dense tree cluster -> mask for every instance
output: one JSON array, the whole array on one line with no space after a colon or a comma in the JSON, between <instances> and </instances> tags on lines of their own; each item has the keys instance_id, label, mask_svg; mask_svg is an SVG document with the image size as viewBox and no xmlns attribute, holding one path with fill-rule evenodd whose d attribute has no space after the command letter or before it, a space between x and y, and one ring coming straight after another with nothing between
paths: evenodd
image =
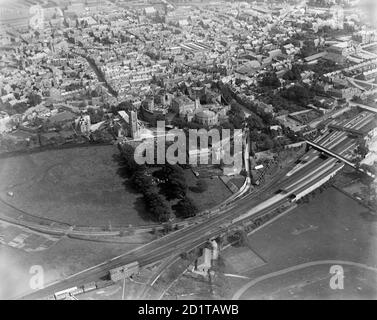
<instances>
[{"instance_id":1,"label":"dense tree cluster","mask_svg":"<svg viewBox=\"0 0 377 320\"><path fill-rule=\"evenodd\" d=\"M248 241L247 234L244 230L238 230L232 234L229 235L227 239L228 242L233 245L237 247L241 247L246 246L248 245Z\"/></svg>"},{"instance_id":2,"label":"dense tree cluster","mask_svg":"<svg viewBox=\"0 0 377 320\"><path fill-rule=\"evenodd\" d=\"M229 118L232 128L242 128L244 122L250 130L250 137L251 141L255 142L256 150L254 151L260 151L273 149L278 152L287 142L297 142L301 140L300 136L282 125L283 133L289 139L274 139L274 134L271 130L271 126L280 125L278 121L274 119L272 114L263 110L261 106L250 100L242 99L231 91L226 85L221 85L223 96L230 97L231 107ZM274 109L294 109L292 111L298 111L303 109L285 98L281 97L279 93L275 94L270 92L260 98L266 102L274 105ZM244 119L242 108L249 110L248 117ZM295 107L287 107L287 105L292 105ZM299 69L295 72L299 73Z\"/></svg>"},{"instance_id":3,"label":"dense tree cluster","mask_svg":"<svg viewBox=\"0 0 377 320\"><path fill-rule=\"evenodd\" d=\"M309 102L314 96L314 95L306 86L300 85L294 85L282 91L281 94L283 97L296 103L306 106Z\"/></svg>"},{"instance_id":4,"label":"dense tree cluster","mask_svg":"<svg viewBox=\"0 0 377 320\"><path fill-rule=\"evenodd\" d=\"M293 143L295 143L303 140L304 138L301 132L295 132L288 127L286 127L282 125L283 134Z\"/></svg>"},{"instance_id":5,"label":"dense tree cluster","mask_svg":"<svg viewBox=\"0 0 377 320\"><path fill-rule=\"evenodd\" d=\"M235 129L240 129L243 127L244 115L242 108L242 105L238 103L235 99L231 99L231 109L228 115L228 123L224 124L223 125L224 128Z\"/></svg>"},{"instance_id":6,"label":"dense tree cluster","mask_svg":"<svg viewBox=\"0 0 377 320\"><path fill-rule=\"evenodd\" d=\"M145 203L148 209L148 210L157 221L161 222L165 222L169 220L170 216L170 209L166 201L158 192L155 188L149 188L143 190L143 195Z\"/></svg>"},{"instance_id":7,"label":"dense tree cluster","mask_svg":"<svg viewBox=\"0 0 377 320\"><path fill-rule=\"evenodd\" d=\"M122 150L122 156L120 160L120 167L119 172L124 178L129 177L133 187L143 194L144 201L153 219L160 222L165 222L169 220L170 216L170 209L164 197L160 195L151 175L148 175L146 166L137 164L134 158L134 148L129 145L125 145Z\"/></svg>"},{"instance_id":8,"label":"dense tree cluster","mask_svg":"<svg viewBox=\"0 0 377 320\"><path fill-rule=\"evenodd\" d=\"M210 129L206 126L195 122L189 122L184 119L177 116L173 119L172 124L173 125L179 128L186 129L194 129L198 130L203 128L206 129Z\"/></svg>"},{"instance_id":9,"label":"dense tree cluster","mask_svg":"<svg viewBox=\"0 0 377 320\"><path fill-rule=\"evenodd\" d=\"M173 208L176 212L176 216L180 218L185 218L194 217L198 211L197 207L192 199L187 196L180 200L179 200L177 204L173 206Z\"/></svg>"},{"instance_id":10,"label":"dense tree cluster","mask_svg":"<svg viewBox=\"0 0 377 320\"><path fill-rule=\"evenodd\" d=\"M301 49L301 54L303 58L313 55L317 53L318 53L318 51L314 44L314 42L309 40L305 40L303 43L303 47Z\"/></svg>"},{"instance_id":11,"label":"dense tree cluster","mask_svg":"<svg viewBox=\"0 0 377 320\"><path fill-rule=\"evenodd\" d=\"M177 199L181 199L185 197L188 188L184 174L183 169L177 165L165 164L160 170L155 172L154 174L161 182L162 180L161 187L163 192L168 200Z\"/></svg>"},{"instance_id":12,"label":"dense tree cluster","mask_svg":"<svg viewBox=\"0 0 377 320\"><path fill-rule=\"evenodd\" d=\"M368 154L369 150L364 139L359 139L358 141L358 145L356 151L357 154L363 159Z\"/></svg>"},{"instance_id":13,"label":"dense tree cluster","mask_svg":"<svg viewBox=\"0 0 377 320\"><path fill-rule=\"evenodd\" d=\"M274 72L267 72L267 73L263 75L262 79L260 80L259 84L264 87L269 87L276 88L280 87L281 84L280 81L276 75L276 73Z\"/></svg>"},{"instance_id":14,"label":"dense tree cluster","mask_svg":"<svg viewBox=\"0 0 377 320\"><path fill-rule=\"evenodd\" d=\"M301 80L301 76L302 70L301 66L294 64L291 69L286 72L283 76L284 81L285 80L292 81L297 81Z\"/></svg>"},{"instance_id":15,"label":"dense tree cluster","mask_svg":"<svg viewBox=\"0 0 377 320\"><path fill-rule=\"evenodd\" d=\"M96 109L89 107L87 110L88 113L90 117L91 123L97 123L103 120L103 119L105 112L104 113L103 109Z\"/></svg>"},{"instance_id":16,"label":"dense tree cluster","mask_svg":"<svg viewBox=\"0 0 377 320\"><path fill-rule=\"evenodd\" d=\"M7 108L7 111L11 111L8 113L12 114L16 113L17 114L21 114L25 112L29 107L25 102L18 102L20 103L16 103L13 107L13 109L9 108ZM9 110L10 109L12 110Z\"/></svg>"},{"instance_id":17,"label":"dense tree cluster","mask_svg":"<svg viewBox=\"0 0 377 320\"><path fill-rule=\"evenodd\" d=\"M31 107L35 106L41 103L42 99L40 95L33 93L32 93L28 95L28 102Z\"/></svg>"},{"instance_id":18,"label":"dense tree cluster","mask_svg":"<svg viewBox=\"0 0 377 320\"><path fill-rule=\"evenodd\" d=\"M314 72L318 75L321 75L338 70L340 68L339 67L335 62L330 60L321 59L315 64L313 64L305 66L306 69Z\"/></svg>"},{"instance_id":19,"label":"dense tree cluster","mask_svg":"<svg viewBox=\"0 0 377 320\"><path fill-rule=\"evenodd\" d=\"M291 101L285 98L280 94L282 93L276 93L271 92L267 93L263 93L260 98L262 100L266 103L268 104L272 104L273 105L276 112L283 111L285 110L289 112L294 112L303 110L304 108L298 105L293 101Z\"/></svg>"},{"instance_id":20,"label":"dense tree cluster","mask_svg":"<svg viewBox=\"0 0 377 320\"><path fill-rule=\"evenodd\" d=\"M135 172L139 170L143 170L146 166L141 166L137 163L136 162L134 158L135 149L130 145L126 144L127 145L124 145L121 151L122 155L121 163L121 170L125 173L121 175L124 176L131 175Z\"/></svg>"},{"instance_id":21,"label":"dense tree cluster","mask_svg":"<svg viewBox=\"0 0 377 320\"><path fill-rule=\"evenodd\" d=\"M131 176L131 180L132 184L137 191L142 192L145 190L152 188L153 184L154 184L153 179L146 171L146 170L139 169Z\"/></svg>"},{"instance_id":22,"label":"dense tree cluster","mask_svg":"<svg viewBox=\"0 0 377 320\"><path fill-rule=\"evenodd\" d=\"M151 175L148 171L146 166L137 164L134 159L134 148L129 145L125 145L122 150L122 156L120 160L120 174L124 177L130 177L130 181L134 189L142 193L145 204L153 219L160 222L165 222L170 219L171 211L169 204L167 200L172 200L179 199L178 203L172 207L176 211L177 217L183 218L195 216L198 210L193 201L185 195L188 188L182 167L177 165L165 164ZM205 181L199 180L197 186L198 192L204 192L207 188Z\"/></svg>"}]
</instances>

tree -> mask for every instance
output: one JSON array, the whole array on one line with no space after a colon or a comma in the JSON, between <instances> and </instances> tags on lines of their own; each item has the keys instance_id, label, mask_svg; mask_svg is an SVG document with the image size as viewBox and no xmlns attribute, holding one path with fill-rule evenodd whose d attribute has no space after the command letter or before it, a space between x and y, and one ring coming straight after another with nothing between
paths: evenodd
<instances>
[{"instance_id":1,"label":"tree","mask_svg":"<svg viewBox=\"0 0 377 320\"><path fill-rule=\"evenodd\" d=\"M184 177L179 175L172 175L165 184L164 188L165 192L166 195L169 200L176 198L181 198L185 197L187 190L187 185Z\"/></svg>"},{"instance_id":2,"label":"tree","mask_svg":"<svg viewBox=\"0 0 377 320\"><path fill-rule=\"evenodd\" d=\"M269 72L265 74L260 82L260 84L261 86L277 88L280 87L280 81L277 77L275 72Z\"/></svg>"},{"instance_id":3,"label":"tree","mask_svg":"<svg viewBox=\"0 0 377 320\"><path fill-rule=\"evenodd\" d=\"M363 158L368 154L369 150L365 143L365 140L364 139L360 139L359 142L358 146L356 150L357 154L358 154Z\"/></svg>"},{"instance_id":4,"label":"tree","mask_svg":"<svg viewBox=\"0 0 377 320\"><path fill-rule=\"evenodd\" d=\"M81 101L78 105L78 108L82 109L86 107L87 105L85 101Z\"/></svg>"},{"instance_id":5,"label":"tree","mask_svg":"<svg viewBox=\"0 0 377 320\"><path fill-rule=\"evenodd\" d=\"M89 107L87 110L90 117L90 119L93 124L102 121L103 118L105 113L104 113L103 109L96 109Z\"/></svg>"},{"instance_id":6,"label":"tree","mask_svg":"<svg viewBox=\"0 0 377 320\"><path fill-rule=\"evenodd\" d=\"M122 155L121 163L121 169L125 171L125 173L129 174L133 174L134 172L138 170L143 170L141 169L145 167L135 162L134 155L135 150L132 146L125 144L127 145L124 145L121 151Z\"/></svg>"},{"instance_id":7,"label":"tree","mask_svg":"<svg viewBox=\"0 0 377 320\"><path fill-rule=\"evenodd\" d=\"M184 177L183 176L184 173L182 168L180 166L167 163L168 164L163 165L162 168L154 173L155 174L153 175L162 180L168 180L170 176L174 174L180 176Z\"/></svg>"},{"instance_id":8,"label":"tree","mask_svg":"<svg viewBox=\"0 0 377 320\"><path fill-rule=\"evenodd\" d=\"M187 189L187 185L183 170L180 166L176 165L166 164L160 170L155 172L154 176L163 181L162 188L164 193L169 200L177 198L182 198L186 195Z\"/></svg>"},{"instance_id":9,"label":"tree","mask_svg":"<svg viewBox=\"0 0 377 320\"><path fill-rule=\"evenodd\" d=\"M170 210L164 198L159 194L158 194L156 189L154 188L150 188L144 191L144 200L149 212L151 213L153 218L158 221L161 222L165 222L169 220L170 216Z\"/></svg>"},{"instance_id":10,"label":"tree","mask_svg":"<svg viewBox=\"0 0 377 320\"><path fill-rule=\"evenodd\" d=\"M25 112L29 107L28 106L25 102L18 102L20 103L16 103L13 107L13 110L17 113L21 114Z\"/></svg>"},{"instance_id":11,"label":"tree","mask_svg":"<svg viewBox=\"0 0 377 320\"><path fill-rule=\"evenodd\" d=\"M290 87L282 92L282 96L287 99L301 104L307 104L309 99L311 95L310 91L305 87L300 85L297 85Z\"/></svg>"},{"instance_id":12,"label":"tree","mask_svg":"<svg viewBox=\"0 0 377 320\"><path fill-rule=\"evenodd\" d=\"M269 150L273 148L274 147L274 143L272 139L267 135L263 134L262 137L263 135L263 149L265 150Z\"/></svg>"},{"instance_id":13,"label":"tree","mask_svg":"<svg viewBox=\"0 0 377 320\"><path fill-rule=\"evenodd\" d=\"M239 230L228 236L228 241L235 246L239 247L242 246L247 246L248 242L247 235L245 231L243 230ZM259 225L259 223L256 224Z\"/></svg>"},{"instance_id":14,"label":"tree","mask_svg":"<svg viewBox=\"0 0 377 320\"><path fill-rule=\"evenodd\" d=\"M37 105L41 103L42 99L40 95L34 93L30 93L32 94L29 94L28 98L28 102L32 107Z\"/></svg>"},{"instance_id":15,"label":"tree","mask_svg":"<svg viewBox=\"0 0 377 320\"><path fill-rule=\"evenodd\" d=\"M249 128L256 129L261 129L265 128L265 125L263 121L257 114L253 113L251 113L251 114L246 120L246 122Z\"/></svg>"},{"instance_id":16,"label":"tree","mask_svg":"<svg viewBox=\"0 0 377 320\"><path fill-rule=\"evenodd\" d=\"M138 170L132 175L131 180L131 181L133 185L137 191L142 192L147 189L151 188L153 185L153 180L151 176L147 174L145 170Z\"/></svg>"},{"instance_id":17,"label":"tree","mask_svg":"<svg viewBox=\"0 0 377 320\"><path fill-rule=\"evenodd\" d=\"M297 80L294 73L290 70L288 70L283 76L282 78L285 80L287 80L292 81Z\"/></svg>"},{"instance_id":18,"label":"tree","mask_svg":"<svg viewBox=\"0 0 377 320\"><path fill-rule=\"evenodd\" d=\"M289 70L283 75L283 79L291 81L294 81L301 80L301 68L296 64L294 64L291 69L292 70Z\"/></svg>"},{"instance_id":19,"label":"tree","mask_svg":"<svg viewBox=\"0 0 377 320\"><path fill-rule=\"evenodd\" d=\"M307 40L306 41L305 39L303 48L301 48L301 53L302 57L307 57L312 55L318 52L314 45L313 41Z\"/></svg>"},{"instance_id":20,"label":"tree","mask_svg":"<svg viewBox=\"0 0 377 320\"><path fill-rule=\"evenodd\" d=\"M373 174L376 174L377 172L375 165L373 165L361 164L360 167L360 169L362 169L369 172Z\"/></svg>"},{"instance_id":21,"label":"tree","mask_svg":"<svg viewBox=\"0 0 377 320\"><path fill-rule=\"evenodd\" d=\"M241 114L230 114L229 117L229 124L231 127L232 128L238 129L242 129L243 125L243 116L242 118Z\"/></svg>"},{"instance_id":22,"label":"tree","mask_svg":"<svg viewBox=\"0 0 377 320\"><path fill-rule=\"evenodd\" d=\"M198 211L198 209L191 198L187 197L182 198L177 204L173 206L174 211L175 209L176 215L177 217L184 218L194 217Z\"/></svg>"}]
</instances>

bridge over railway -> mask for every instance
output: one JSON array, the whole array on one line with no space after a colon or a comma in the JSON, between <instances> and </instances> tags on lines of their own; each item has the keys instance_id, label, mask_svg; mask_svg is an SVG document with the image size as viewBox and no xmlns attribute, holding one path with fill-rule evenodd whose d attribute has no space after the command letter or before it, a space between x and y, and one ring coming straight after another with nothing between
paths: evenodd
<instances>
[{"instance_id":1,"label":"bridge over railway","mask_svg":"<svg viewBox=\"0 0 377 320\"><path fill-rule=\"evenodd\" d=\"M362 104L350 101L350 106L354 107L358 107L365 110L375 113L377 113L377 108Z\"/></svg>"},{"instance_id":2,"label":"bridge over railway","mask_svg":"<svg viewBox=\"0 0 377 320\"><path fill-rule=\"evenodd\" d=\"M361 168L342 156L334 152L327 148L309 140L305 140L308 145L310 145L316 149L333 157L339 160L357 170L368 175L369 176L375 178L375 175Z\"/></svg>"},{"instance_id":3,"label":"bridge over railway","mask_svg":"<svg viewBox=\"0 0 377 320\"><path fill-rule=\"evenodd\" d=\"M335 158L356 169L356 165L348 160L342 156L338 154L323 146L309 140L305 140L307 144L308 144L317 149Z\"/></svg>"},{"instance_id":4,"label":"bridge over railway","mask_svg":"<svg viewBox=\"0 0 377 320\"><path fill-rule=\"evenodd\" d=\"M333 124L329 124L328 127L329 129L346 132L351 134L354 135L362 137L366 135L366 133L360 130L351 128L350 127L346 127L341 125Z\"/></svg>"}]
</instances>

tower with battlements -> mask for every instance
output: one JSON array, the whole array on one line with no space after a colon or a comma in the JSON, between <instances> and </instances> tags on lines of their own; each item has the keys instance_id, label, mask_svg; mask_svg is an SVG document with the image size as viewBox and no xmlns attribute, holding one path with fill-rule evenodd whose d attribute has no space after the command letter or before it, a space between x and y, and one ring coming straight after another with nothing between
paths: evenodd
<instances>
[{"instance_id":1,"label":"tower with battlements","mask_svg":"<svg viewBox=\"0 0 377 320\"><path fill-rule=\"evenodd\" d=\"M137 113L137 112L132 110L128 112L129 118L129 130L130 134L133 139L136 139L140 137L140 130L138 122Z\"/></svg>"}]
</instances>

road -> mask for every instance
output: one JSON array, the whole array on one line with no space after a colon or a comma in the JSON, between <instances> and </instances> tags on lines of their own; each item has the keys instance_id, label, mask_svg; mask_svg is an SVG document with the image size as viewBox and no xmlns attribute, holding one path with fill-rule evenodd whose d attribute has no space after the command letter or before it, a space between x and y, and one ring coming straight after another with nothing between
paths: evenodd
<instances>
[{"instance_id":1,"label":"road","mask_svg":"<svg viewBox=\"0 0 377 320\"><path fill-rule=\"evenodd\" d=\"M299 169L289 175L275 185L276 191L284 189L285 193L279 192L265 200L255 199L254 195L250 194L244 195L234 204L224 209L220 214L185 228L176 231L165 236L112 259L68 277L59 282L51 283L43 289L36 291L24 296L25 299L41 299L51 295L55 292L107 277L109 270L134 261L138 261L142 267L181 252L187 252L216 237L224 232L224 226L240 224L246 219L264 214L277 208L288 201L290 196L301 192L314 185L339 169L339 164L335 158L321 158L319 151L311 150L303 157L306 161L305 165L301 165ZM356 144L343 132L327 133L319 142L340 155ZM352 128L358 128L366 125L365 116L359 116L346 124Z\"/></svg>"},{"instance_id":2,"label":"road","mask_svg":"<svg viewBox=\"0 0 377 320\"><path fill-rule=\"evenodd\" d=\"M315 266L322 265L343 265L352 266L360 268L377 273L377 268L371 267L364 264L354 262L350 261L336 260L323 260L319 261L314 261L297 265L262 276L255 279L247 283L243 286L233 295L232 300L237 300L241 298L243 294L247 291L253 286L265 280L299 270Z\"/></svg>"}]
</instances>

